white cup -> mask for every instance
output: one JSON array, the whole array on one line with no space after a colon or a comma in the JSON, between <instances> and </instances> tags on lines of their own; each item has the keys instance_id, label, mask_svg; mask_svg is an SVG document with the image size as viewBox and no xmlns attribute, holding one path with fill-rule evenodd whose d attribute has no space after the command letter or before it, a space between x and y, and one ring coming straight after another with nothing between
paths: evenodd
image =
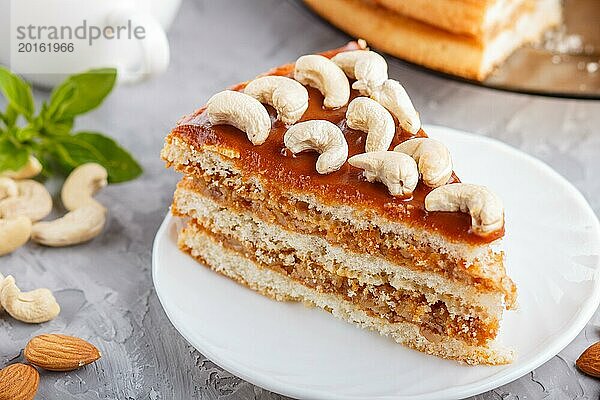
<instances>
[{"instance_id":1,"label":"white cup","mask_svg":"<svg viewBox=\"0 0 600 400\"><path fill-rule=\"evenodd\" d=\"M153 77L165 71L168 66L170 57L169 44L165 32L170 26L179 8L181 0L0 0L0 63L9 65L11 69L37 84L44 86L54 86L68 75L93 68L112 67L117 68L120 82L130 83Z\"/></svg>"}]
</instances>

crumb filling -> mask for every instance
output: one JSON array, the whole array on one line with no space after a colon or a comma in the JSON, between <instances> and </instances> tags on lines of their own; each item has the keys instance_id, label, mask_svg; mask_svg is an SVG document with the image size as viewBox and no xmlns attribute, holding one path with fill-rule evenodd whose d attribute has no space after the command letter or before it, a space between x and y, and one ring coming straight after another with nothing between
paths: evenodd
<instances>
[{"instance_id":1,"label":"crumb filling","mask_svg":"<svg viewBox=\"0 0 600 400\"><path fill-rule=\"evenodd\" d=\"M378 285L360 283L358 279L338 275L328 271L314 261L297 259L291 264L281 262L281 252L270 252L264 248L257 249L252 243L239 241L234 238L207 230L196 221L192 221L193 230L209 236L224 247L241 254L262 267L271 269L321 293L335 294L352 303L372 316L384 319L391 323L408 322L419 326L421 334L433 342L438 342L444 335L458 339L470 345L484 345L498 334L499 323L496 319L485 323L475 315L456 315L449 312L444 302L439 300L430 304L424 294L408 290L399 290L386 283ZM256 254L261 254L260 259Z\"/></svg>"},{"instance_id":2,"label":"crumb filling","mask_svg":"<svg viewBox=\"0 0 600 400\"><path fill-rule=\"evenodd\" d=\"M189 167L195 169L194 180L183 181L184 187L210 199L224 207L238 211L250 213L265 221L277 224L287 230L292 230L298 233L321 236L330 243L360 254L366 253L381 257L394 263L406 265L415 270L432 272L472 286L481 291L499 291L504 292L509 309L516 295L516 289L513 282L504 273L500 273L500 280L477 275L482 268L477 262L470 265L450 259L448 255L406 242L402 248L398 247L399 240L397 235L382 232L376 228L366 229L358 229L349 224L334 220L328 215L312 208L308 204L272 190L267 194L261 189L249 182L239 183L225 177L199 173L198 167ZM502 254L493 254L494 268L502 268Z\"/></svg>"}]
</instances>

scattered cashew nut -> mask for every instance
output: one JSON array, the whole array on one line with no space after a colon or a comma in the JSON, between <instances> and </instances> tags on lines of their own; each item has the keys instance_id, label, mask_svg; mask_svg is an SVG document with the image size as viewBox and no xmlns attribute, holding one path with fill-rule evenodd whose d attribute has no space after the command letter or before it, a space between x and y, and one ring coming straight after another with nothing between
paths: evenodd
<instances>
[{"instance_id":1,"label":"scattered cashew nut","mask_svg":"<svg viewBox=\"0 0 600 400\"><path fill-rule=\"evenodd\" d=\"M427 211L464 212L468 212L471 216L472 229L474 233L480 236L486 236L502 228L504 224L504 214L502 202L495 194L484 186L462 183L455 183L446 185L434 189L425 197L425 207Z\"/></svg>"},{"instance_id":2,"label":"scattered cashew nut","mask_svg":"<svg viewBox=\"0 0 600 400\"><path fill-rule=\"evenodd\" d=\"M396 80L387 79L382 86L376 90L371 94L371 98L377 101L392 113L398 120L402 128L410 133L415 134L420 130L421 126L420 118L403 86Z\"/></svg>"},{"instance_id":3,"label":"scattered cashew nut","mask_svg":"<svg viewBox=\"0 0 600 400\"><path fill-rule=\"evenodd\" d=\"M107 179L108 175L106 169L101 165L94 163L86 163L75 168L70 174L64 182L61 192L62 203L67 210L72 211L84 205L92 203L99 203L92 198L96 192L107 185Z\"/></svg>"},{"instance_id":4,"label":"scattered cashew nut","mask_svg":"<svg viewBox=\"0 0 600 400\"><path fill-rule=\"evenodd\" d=\"M381 105L377 102L367 97L358 97L351 101L347 109L346 116L346 123L349 128L367 132L365 147L365 152L382 151L387 151L394 137L396 128L393 118L389 112Z\"/></svg>"},{"instance_id":5,"label":"scattered cashew nut","mask_svg":"<svg viewBox=\"0 0 600 400\"><path fill-rule=\"evenodd\" d=\"M342 69L349 78L356 79L352 86L353 89L358 90L363 96L369 96L388 79L388 68L387 63L383 57L377 53L369 50L353 50L339 53L331 59L335 63Z\"/></svg>"},{"instance_id":6,"label":"scattered cashew nut","mask_svg":"<svg viewBox=\"0 0 600 400\"><path fill-rule=\"evenodd\" d=\"M302 116L307 109L309 97L308 92L304 86L293 79L281 76L263 76L252 81L245 87L244 92L262 103L266 103L274 107L278 114L278 118L287 125L295 124Z\"/></svg>"},{"instance_id":7,"label":"scattered cashew nut","mask_svg":"<svg viewBox=\"0 0 600 400\"><path fill-rule=\"evenodd\" d=\"M6 177L0 177L0 200L7 198L14 197L18 196L18 187L16 183L13 179Z\"/></svg>"},{"instance_id":8,"label":"scattered cashew nut","mask_svg":"<svg viewBox=\"0 0 600 400\"><path fill-rule=\"evenodd\" d=\"M18 196L0 200L0 218L9 219L15 218L19 216L24 216L33 221L37 221L42 219L48 215L52 209L52 199L48 191L43 184L33 180L20 180L16 182L18 189Z\"/></svg>"},{"instance_id":9,"label":"scattered cashew nut","mask_svg":"<svg viewBox=\"0 0 600 400\"><path fill-rule=\"evenodd\" d=\"M22 292L16 285L14 278L10 275L1 281L0 286L0 303L9 314L14 318L20 321L28 323L40 323L49 321L56 317L60 312L60 307L50 290L45 288L38 289L28 292Z\"/></svg>"},{"instance_id":10,"label":"scattered cashew nut","mask_svg":"<svg viewBox=\"0 0 600 400\"><path fill-rule=\"evenodd\" d=\"M65 214L62 218L51 221L38 222L33 225L31 239L40 244L52 247L62 247L82 243L92 239L101 233L106 221L106 209L97 203L89 203Z\"/></svg>"},{"instance_id":11,"label":"scattered cashew nut","mask_svg":"<svg viewBox=\"0 0 600 400\"><path fill-rule=\"evenodd\" d=\"M24 216L17 216L19 217L8 219L0 219L0 256L8 254L14 251L25 244L30 239L32 228L32 223L30 219Z\"/></svg>"},{"instance_id":12,"label":"scattered cashew nut","mask_svg":"<svg viewBox=\"0 0 600 400\"><path fill-rule=\"evenodd\" d=\"M311 120L298 123L290 127L286 132L284 136L284 143L287 148L295 154L307 150L314 150L320 153L316 163L316 169L319 174L327 174L340 169L345 162L348 156L348 144L340 128L331 122L324 120Z\"/></svg>"},{"instance_id":13,"label":"scattered cashew nut","mask_svg":"<svg viewBox=\"0 0 600 400\"><path fill-rule=\"evenodd\" d=\"M343 107L348 103L350 95L350 87L348 79L342 70L332 60L320 55L306 55L299 58L295 64L294 79L303 84L314 87L320 91L324 97L323 107L331 109Z\"/></svg>"},{"instance_id":14,"label":"scattered cashew nut","mask_svg":"<svg viewBox=\"0 0 600 400\"><path fill-rule=\"evenodd\" d=\"M18 171L5 171L0 174L0 176L8 177L14 179L26 179L34 177L38 175L42 171L43 167L37 158L33 156L29 156L27 163Z\"/></svg>"},{"instance_id":15,"label":"scattered cashew nut","mask_svg":"<svg viewBox=\"0 0 600 400\"><path fill-rule=\"evenodd\" d=\"M391 151L379 151L359 154L352 157L348 160L349 164L353 166L364 170L364 175L368 182L378 181L386 185L390 193L395 196L406 196L411 194L417 186L419 176L416 163L411 157L405 154Z\"/></svg>"},{"instance_id":16,"label":"scattered cashew nut","mask_svg":"<svg viewBox=\"0 0 600 400\"><path fill-rule=\"evenodd\" d=\"M404 141L395 147L393 151L401 152L409 155L414 158L417 163L424 182L427 186L435 188L446 184L452 175L453 167L450 153L444 144L436 140L429 138L414 138Z\"/></svg>"},{"instance_id":17,"label":"scattered cashew nut","mask_svg":"<svg viewBox=\"0 0 600 400\"><path fill-rule=\"evenodd\" d=\"M257 100L251 96L240 92L227 90L218 93L211 97L207 104L206 113L211 124L216 125L222 124L231 125L246 133L249 140L255 145L263 144L268 138L271 128L271 119L265 107Z\"/></svg>"}]
</instances>

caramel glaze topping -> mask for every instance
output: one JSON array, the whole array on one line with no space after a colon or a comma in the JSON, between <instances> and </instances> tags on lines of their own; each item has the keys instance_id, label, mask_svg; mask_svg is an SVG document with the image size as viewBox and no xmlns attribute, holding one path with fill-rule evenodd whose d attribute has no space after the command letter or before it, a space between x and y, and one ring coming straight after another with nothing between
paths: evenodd
<instances>
[{"instance_id":1,"label":"caramel glaze topping","mask_svg":"<svg viewBox=\"0 0 600 400\"><path fill-rule=\"evenodd\" d=\"M424 207L425 196L432 190L421 181L409 199L390 195L384 184L367 182L363 176L363 171L346 163L338 171L325 175L318 174L315 168L318 152L305 152L295 155L285 148L282 140L287 128L282 122L276 119L276 112L272 107L265 105L271 117L272 129L266 143L255 147L247 138L245 133L229 125L211 125L204 114L204 107L180 121L171 134L198 148L213 146L235 150L241 157L232 160L243 173L259 175L272 190L312 193L323 203L333 205L349 205L375 211L389 220L402 222L437 232L449 240L474 245L489 243L504 235L504 228L486 237L478 236L471 231L471 218L467 213L453 212L427 212ZM337 125L345 135L349 148L349 157L364 152L366 133L348 128L345 122L346 106L335 110L323 109L323 95L313 87L307 87L309 94L309 107L300 121L320 119L327 120ZM396 135L390 148L408 139L415 137L428 137L422 129L415 136L401 129L396 120ZM293 77L293 63L269 71L267 74ZM330 57L340 52L359 48L352 42L345 47L321 54ZM234 90L243 90L246 82L230 88ZM357 91L352 90L350 100L360 95ZM454 173L449 183L460 182Z\"/></svg>"}]
</instances>

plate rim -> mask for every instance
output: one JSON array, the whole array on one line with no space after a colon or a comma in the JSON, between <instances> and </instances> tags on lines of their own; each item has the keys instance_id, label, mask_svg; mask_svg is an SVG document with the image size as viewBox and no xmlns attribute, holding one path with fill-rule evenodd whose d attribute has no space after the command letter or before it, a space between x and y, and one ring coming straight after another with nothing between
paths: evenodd
<instances>
[{"instance_id":1,"label":"plate rim","mask_svg":"<svg viewBox=\"0 0 600 400\"><path fill-rule=\"evenodd\" d=\"M424 400L447 399L461 399L483 393L516 380L537 368L555 356L576 338L592 317L600 304L600 268L596 268L593 277L593 292L572 319L567 330L555 340L553 345L546 348L546 350L519 367L512 369L510 367L491 375L480 381L414 396L396 395L385 395L376 397L382 399L416 399ZM218 352L213 350L210 345L191 338L192 334L188 330L183 322L179 323L166 306L169 301L157 284L157 261L159 250L170 226L176 219L168 212L162 222L154 238L152 250L152 279L154 288L161 305L171 323L189 344L220 367L250 383L276 393L296 398L336 399L340 397L326 390L286 385L264 374L253 374L247 366L238 364L230 359L219 357ZM585 209L590 215L590 223L597 236L600 238L600 220L583 195L572 183L543 161L497 139L443 126L426 124L423 128L435 136L436 132L442 131L458 135L468 139L480 140L496 147L504 153L509 152L531 163L555 179L568 189L570 194L575 195L579 206ZM600 241L597 246L600 255Z\"/></svg>"}]
</instances>

